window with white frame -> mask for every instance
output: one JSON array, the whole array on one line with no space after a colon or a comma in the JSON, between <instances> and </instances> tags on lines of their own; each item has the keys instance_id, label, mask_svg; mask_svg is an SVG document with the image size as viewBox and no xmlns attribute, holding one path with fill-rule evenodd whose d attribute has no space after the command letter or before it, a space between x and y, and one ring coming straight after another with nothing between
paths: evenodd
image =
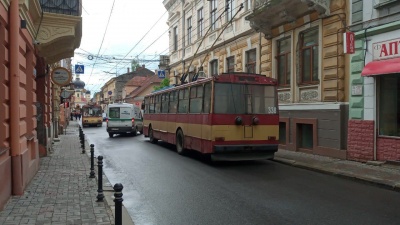
<instances>
[{"instance_id":1,"label":"window with white frame","mask_svg":"<svg viewBox=\"0 0 400 225\"><path fill-rule=\"evenodd\" d=\"M178 50L178 28L177 26L173 28L173 37L174 45L173 43L174 49L174 51Z\"/></svg>"},{"instance_id":2,"label":"window with white frame","mask_svg":"<svg viewBox=\"0 0 400 225\"><path fill-rule=\"evenodd\" d=\"M218 75L218 61L216 58L214 61L213 59L210 63L210 74L213 75Z\"/></svg>"},{"instance_id":3,"label":"window with white frame","mask_svg":"<svg viewBox=\"0 0 400 225\"><path fill-rule=\"evenodd\" d=\"M226 22L229 22L233 17L235 13L234 12L235 4L235 0L227 0L226 3L227 5L226 6L228 9L226 13Z\"/></svg>"},{"instance_id":4,"label":"window with white frame","mask_svg":"<svg viewBox=\"0 0 400 225\"><path fill-rule=\"evenodd\" d=\"M253 50L246 51L246 72L251 73L256 73L256 49L251 49Z\"/></svg>"},{"instance_id":5,"label":"window with white frame","mask_svg":"<svg viewBox=\"0 0 400 225\"><path fill-rule=\"evenodd\" d=\"M319 42L318 44L319 36L319 32L318 28L313 28L300 33L300 64L301 68L300 73L300 83L305 84L309 84L318 83L319 81Z\"/></svg>"},{"instance_id":6,"label":"window with white frame","mask_svg":"<svg viewBox=\"0 0 400 225\"><path fill-rule=\"evenodd\" d=\"M197 12L197 30L198 38L202 37L203 35L204 24L203 17L203 8L200 8Z\"/></svg>"},{"instance_id":7,"label":"window with white frame","mask_svg":"<svg viewBox=\"0 0 400 225\"><path fill-rule=\"evenodd\" d=\"M252 9L251 8L251 1L253 0L244 0L244 5L245 11Z\"/></svg>"},{"instance_id":8,"label":"window with white frame","mask_svg":"<svg viewBox=\"0 0 400 225\"><path fill-rule=\"evenodd\" d=\"M291 38L289 37L290 38L285 38L277 41L277 54L276 58L277 66L277 73L278 85L281 86L290 86L291 70Z\"/></svg>"},{"instance_id":9,"label":"window with white frame","mask_svg":"<svg viewBox=\"0 0 400 225\"><path fill-rule=\"evenodd\" d=\"M210 24L211 30L215 30L216 29L217 9L217 0L212 0L214 1L209 1L210 3Z\"/></svg>"},{"instance_id":10,"label":"window with white frame","mask_svg":"<svg viewBox=\"0 0 400 225\"><path fill-rule=\"evenodd\" d=\"M192 41L191 42L192 32L192 17L189 17L187 20L187 44L190 45Z\"/></svg>"}]
</instances>

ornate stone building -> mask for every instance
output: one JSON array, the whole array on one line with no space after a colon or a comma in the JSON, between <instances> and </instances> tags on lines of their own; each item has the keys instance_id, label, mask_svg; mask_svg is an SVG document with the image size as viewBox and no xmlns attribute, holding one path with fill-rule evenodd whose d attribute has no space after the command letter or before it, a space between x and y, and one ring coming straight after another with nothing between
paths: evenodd
<instances>
[{"instance_id":1,"label":"ornate stone building","mask_svg":"<svg viewBox=\"0 0 400 225\"><path fill-rule=\"evenodd\" d=\"M249 72L263 74L277 79L279 84L280 120L280 148L342 158L346 158L348 106L348 74L346 77L346 56L343 52L343 42L342 37L348 22L348 6L345 0L248 0L244 1L232 0L227 1L217 0L212 1L192 0L185 1L173 0L164 0L163 3L169 14L168 24L170 28L169 35L170 56L169 75L175 83L185 74L189 74L187 79L200 70L205 77L226 72Z\"/></svg>"}]
</instances>

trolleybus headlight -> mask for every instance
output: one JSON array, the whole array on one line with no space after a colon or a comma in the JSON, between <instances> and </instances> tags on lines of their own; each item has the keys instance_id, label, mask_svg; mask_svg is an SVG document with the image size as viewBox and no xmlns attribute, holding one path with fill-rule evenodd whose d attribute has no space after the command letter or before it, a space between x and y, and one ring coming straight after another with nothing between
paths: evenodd
<instances>
[{"instance_id":1,"label":"trolleybus headlight","mask_svg":"<svg viewBox=\"0 0 400 225\"><path fill-rule=\"evenodd\" d=\"M235 119L235 124L237 125L241 125L243 122L242 118L239 116L238 115Z\"/></svg>"},{"instance_id":2,"label":"trolleybus headlight","mask_svg":"<svg viewBox=\"0 0 400 225\"><path fill-rule=\"evenodd\" d=\"M253 117L252 121L253 125L255 125L259 124L259 118L257 117Z\"/></svg>"}]
</instances>

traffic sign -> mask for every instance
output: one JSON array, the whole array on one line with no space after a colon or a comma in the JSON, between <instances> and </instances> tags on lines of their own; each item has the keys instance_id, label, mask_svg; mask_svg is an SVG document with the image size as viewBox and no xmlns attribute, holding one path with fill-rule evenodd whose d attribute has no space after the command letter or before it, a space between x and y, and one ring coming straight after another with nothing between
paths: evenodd
<instances>
[{"instance_id":1,"label":"traffic sign","mask_svg":"<svg viewBox=\"0 0 400 225\"><path fill-rule=\"evenodd\" d=\"M61 93L61 97L66 98L70 97L72 93L73 92L66 91L68 90L63 90Z\"/></svg>"},{"instance_id":2,"label":"traffic sign","mask_svg":"<svg viewBox=\"0 0 400 225\"><path fill-rule=\"evenodd\" d=\"M84 74L84 65L75 65L75 74Z\"/></svg>"},{"instance_id":3,"label":"traffic sign","mask_svg":"<svg viewBox=\"0 0 400 225\"><path fill-rule=\"evenodd\" d=\"M159 70L158 73L158 77L161 78L165 78L165 70Z\"/></svg>"}]
</instances>

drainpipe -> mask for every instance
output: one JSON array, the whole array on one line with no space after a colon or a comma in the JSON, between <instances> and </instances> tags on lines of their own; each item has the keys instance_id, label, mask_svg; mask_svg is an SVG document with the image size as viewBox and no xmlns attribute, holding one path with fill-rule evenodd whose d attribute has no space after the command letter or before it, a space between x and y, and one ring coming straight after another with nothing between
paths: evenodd
<instances>
[{"instance_id":1,"label":"drainpipe","mask_svg":"<svg viewBox=\"0 0 400 225\"><path fill-rule=\"evenodd\" d=\"M262 36L260 31L259 33L259 72L257 73L261 74L261 63L262 65L261 61L262 57L261 51L262 53L262 44L261 46ZM271 72L271 77L273 77L272 70Z\"/></svg>"},{"instance_id":2,"label":"drainpipe","mask_svg":"<svg viewBox=\"0 0 400 225\"><path fill-rule=\"evenodd\" d=\"M23 180L22 161L20 145L20 129L19 125L20 121L20 114L19 110L20 102L20 94L19 85L20 81L19 72L19 25L20 21L19 12L19 0L11 0L9 10L9 63L10 97L10 140L12 163L12 193L15 195L23 195Z\"/></svg>"}]
</instances>

